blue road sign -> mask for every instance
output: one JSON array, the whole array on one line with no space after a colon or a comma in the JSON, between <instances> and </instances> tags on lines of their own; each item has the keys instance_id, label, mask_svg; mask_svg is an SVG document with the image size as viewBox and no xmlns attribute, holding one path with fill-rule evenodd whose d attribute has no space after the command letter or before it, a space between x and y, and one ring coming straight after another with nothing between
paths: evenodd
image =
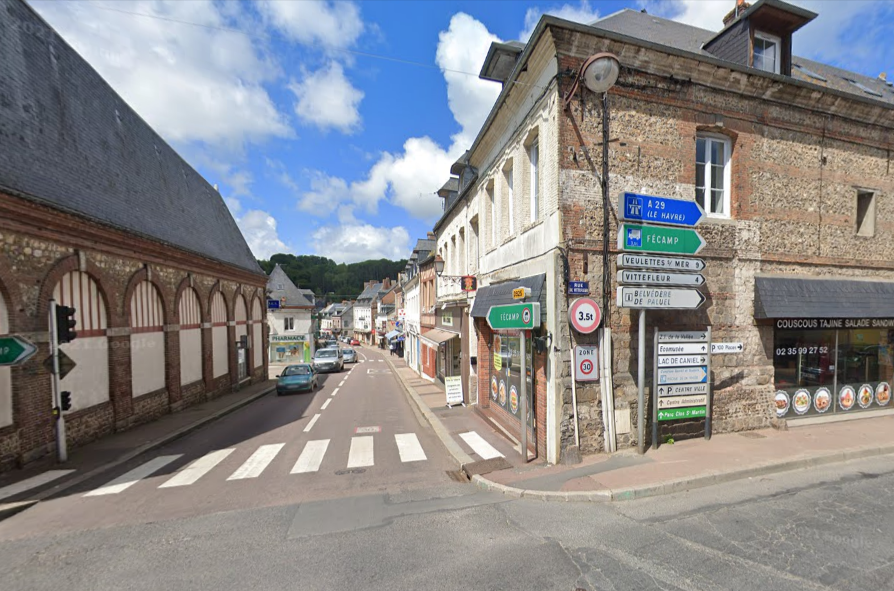
<instances>
[{"instance_id":1,"label":"blue road sign","mask_svg":"<svg viewBox=\"0 0 894 591\"><path fill-rule=\"evenodd\" d=\"M647 222L680 226L696 226L704 216L704 211L696 202L670 198L635 194L636 193L625 193L623 200L623 215L625 219L634 221Z\"/></svg>"},{"instance_id":2,"label":"blue road sign","mask_svg":"<svg viewBox=\"0 0 894 591\"><path fill-rule=\"evenodd\" d=\"M268 309L279 309L280 307L280 301L278 300L272 299L268 299L267 301L267 305Z\"/></svg>"},{"instance_id":3,"label":"blue road sign","mask_svg":"<svg viewBox=\"0 0 894 591\"><path fill-rule=\"evenodd\" d=\"M589 283L581 281L569 281L568 286L568 295L589 295Z\"/></svg>"}]
</instances>

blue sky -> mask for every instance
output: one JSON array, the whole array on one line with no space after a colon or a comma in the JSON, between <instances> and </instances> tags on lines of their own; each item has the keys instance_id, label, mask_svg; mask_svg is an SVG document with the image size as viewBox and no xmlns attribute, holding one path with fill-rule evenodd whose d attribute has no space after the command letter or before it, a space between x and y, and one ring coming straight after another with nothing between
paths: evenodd
<instances>
[{"instance_id":1,"label":"blue sky","mask_svg":"<svg viewBox=\"0 0 894 591\"><path fill-rule=\"evenodd\" d=\"M32 0L32 5L116 89L128 103L221 192L256 256L264 259L277 252L323 255L342 263L375 258L405 258L418 237L424 237L441 211L441 201L434 193L448 178L450 164L469 147L500 91L499 85L476 78L491 41L526 39L544 12L586 23L626 7L719 31L723 15L734 6L735 0L653 0L560 2L512 1L362 1L263 0L239 2L202 0L62 1ZM885 71L894 76L894 46L888 38L894 27L894 2L888 0L793 0L820 15L795 35L795 54L873 76Z\"/></svg>"}]
</instances>

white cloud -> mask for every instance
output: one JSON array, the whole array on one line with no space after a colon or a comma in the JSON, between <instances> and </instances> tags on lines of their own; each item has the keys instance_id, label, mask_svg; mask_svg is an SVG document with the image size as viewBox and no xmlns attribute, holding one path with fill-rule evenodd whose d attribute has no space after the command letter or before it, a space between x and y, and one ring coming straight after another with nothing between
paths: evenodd
<instances>
[{"instance_id":1,"label":"white cloud","mask_svg":"<svg viewBox=\"0 0 894 591\"><path fill-rule=\"evenodd\" d=\"M236 220L239 227L248 244L256 258L269 259L273 254L282 253L287 253L292 251L278 236L276 220L267 212L259 210L250 210Z\"/></svg>"},{"instance_id":2,"label":"white cloud","mask_svg":"<svg viewBox=\"0 0 894 591\"><path fill-rule=\"evenodd\" d=\"M591 7L588 0L581 0L578 5L569 4L565 4L558 8L544 10L534 7L530 8L526 11L523 30L519 35L519 39L526 42L532 34L540 18L543 14L547 14L571 21L580 23L589 24L596 20L600 17L599 11Z\"/></svg>"},{"instance_id":3,"label":"white cloud","mask_svg":"<svg viewBox=\"0 0 894 591\"><path fill-rule=\"evenodd\" d=\"M310 182L311 190L301 193L298 205L299 210L321 217L327 217L332 213L337 211L351 201L350 189L346 181L340 178L329 176L319 171L313 171Z\"/></svg>"},{"instance_id":4,"label":"white cloud","mask_svg":"<svg viewBox=\"0 0 894 591\"><path fill-rule=\"evenodd\" d=\"M358 107L365 94L353 86L345 76L342 65L336 62L330 62L327 66L311 73L306 74L302 80L290 83L289 88L296 96L295 112L301 120L322 129L336 128L345 133L351 134L359 128L361 120Z\"/></svg>"},{"instance_id":5,"label":"white cloud","mask_svg":"<svg viewBox=\"0 0 894 591\"><path fill-rule=\"evenodd\" d=\"M305 45L321 45L327 49L343 49L352 46L363 32L365 27L358 7L354 2L337 1L292 1L258 0L257 7L270 25L275 27L291 39Z\"/></svg>"},{"instance_id":6,"label":"white cloud","mask_svg":"<svg viewBox=\"0 0 894 591\"><path fill-rule=\"evenodd\" d=\"M227 6L225 10L209 0L187 2L157 0L130 2L125 6L112 2L33 2L35 8L103 77L153 128L169 141L180 142L200 141L240 146L247 141L261 141L271 136L289 137L293 134L286 117L278 111L263 85L279 77L279 67L259 43L244 32L230 28L251 22L251 18L237 7ZM121 13L121 9L160 18ZM161 19L173 19L205 26L195 26Z\"/></svg>"},{"instance_id":7,"label":"white cloud","mask_svg":"<svg viewBox=\"0 0 894 591\"><path fill-rule=\"evenodd\" d=\"M382 258L397 260L405 257L410 248L409 235L406 229L400 226L391 228L381 227L359 224L344 224L340 226L327 226L319 228L312 234L315 253L328 257L339 262L349 263Z\"/></svg>"}]
</instances>

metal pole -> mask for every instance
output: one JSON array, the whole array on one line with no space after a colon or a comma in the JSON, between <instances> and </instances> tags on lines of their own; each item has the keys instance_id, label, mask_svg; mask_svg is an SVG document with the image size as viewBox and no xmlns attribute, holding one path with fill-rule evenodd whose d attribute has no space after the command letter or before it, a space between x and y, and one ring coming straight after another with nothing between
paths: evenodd
<instances>
[{"instance_id":1,"label":"metal pole","mask_svg":"<svg viewBox=\"0 0 894 591\"><path fill-rule=\"evenodd\" d=\"M579 433L579 425L576 390L576 370L578 362L575 355L576 348L572 348L572 367L571 376L572 398L574 425L575 445L579 448L580 444Z\"/></svg>"},{"instance_id":2,"label":"metal pole","mask_svg":"<svg viewBox=\"0 0 894 591\"><path fill-rule=\"evenodd\" d=\"M528 462L527 443L527 416L528 412L527 403L527 389L526 384L527 380L526 367L526 339L525 330L520 330L520 372L521 376L520 387L521 429L521 452L524 462Z\"/></svg>"},{"instance_id":3,"label":"metal pole","mask_svg":"<svg viewBox=\"0 0 894 591\"><path fill-rule=\"evenodd\" d=\"M653 379L651 392L653 405L652 428L652 445L653 449L657 450L660 444L658 433L658 402L659 398L658 393L658 376L657 359L659 332L657 325L654 329L653 367Z\"/></svg>"},{"instance_id":4,"label":"metal pole","mask_svg":"<svg viewBox=\"0 0 894 591\"><path fill-rule=\"evenodd\" d=\"M57 457L59 462L67 462L67 448L64 416L61 401L61 392L59 374L60 370L59 363L59 348L56 317L56 303L54 299L49 299L49 314L51 353L53 362L52 393L52 402L53 410L57 413L55 425L57 452Z\"/></svg>"},{"instance_id":5,"label":"metal pole","mask_svg":"<svg viewBox=\"0 0 894 591\"><path fill-rule=\"evenodd\" d=\"M603 93L602 124L603 137L602 170L601 181L603 197L603 257L603 322L607 324L610 317L609 310L609 292L611 288L611 282L609 270L609 178L609 167L608 163L609 155L608 145L609 141L609 131L608 92Z\"/></svg>"},{"instance_id":6,"label":"metal pole","mask_svg":"<svg viewBox=\"0 0 894 591\"><path fill-rule=\"evenodd\" d=\"M646 415L645 392L645 367L646 309L640 309L639 318L638 364L638 450L639 454L645 454L645 429Z\"/></svg>"},{"instance_id":7,"label":"metal pole","mask_svg":"<svg viewBox=\"0 0 894 591\"><path fill-rule=\"evenodd\" d=\"M713 406L712 401L713 393L711 373L711 345L712 339L711 330L712 332L711 326L708 326L707 331L707 341L708 345L707 366L706 368L707 374L706 380L708 385L708 393L706 407L705 432L705 440L711 440L712 420L712 410Z\"/></svg>"}]
</instances>

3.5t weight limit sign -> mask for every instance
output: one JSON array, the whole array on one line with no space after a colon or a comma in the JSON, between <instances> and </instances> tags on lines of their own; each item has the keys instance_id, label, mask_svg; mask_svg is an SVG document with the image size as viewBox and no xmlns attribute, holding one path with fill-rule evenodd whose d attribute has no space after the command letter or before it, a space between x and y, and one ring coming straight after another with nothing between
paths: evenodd
<instances>
[{"instance_id":1,"label":"3.5t weight limit sign","mask_svg":"<svg viewBox=\"0 0 894 591\"><path fill-rule=\"evenodd\" d=\"M584 334L592 333L599 326L601 319L601 311L597 303L593 300L589 298L582 298L574 300L569 308L569 320L573 328L578 332Z\"/></svg>"}]
</instances>

